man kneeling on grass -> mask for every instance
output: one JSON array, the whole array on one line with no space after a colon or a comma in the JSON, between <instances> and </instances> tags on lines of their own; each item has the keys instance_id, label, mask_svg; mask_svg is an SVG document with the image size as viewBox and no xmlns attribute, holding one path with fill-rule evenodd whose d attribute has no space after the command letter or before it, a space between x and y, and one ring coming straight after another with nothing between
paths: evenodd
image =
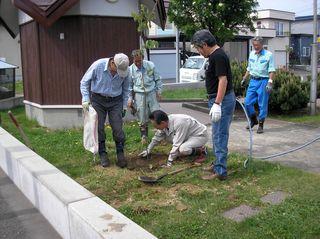
<instances>
[{"instance_id":1,"label":"man kneeling on grass","mask_svg":"<svg viewBox=\"0 0 320 239\"><path fill-rule=\"evenodd\" d=\"M141 157L146 157L150 154L151 150L163 140L165 140L172 143L172 148L169 154L168 160L166 166L169 167L172 165L173 160L180 156L184 156L191 155L198 156L195 160L196 163L202 163L205 159L207 153L206 152L205 144L207 143L208 139L207 127L199 122L195 119L190 116L182 114L172 114L168 115L164 112L160 110L157 110L152 112L149 118L153 125L157 130L151 142L148 146L146 150L139 154Z\"/></svg>"}]
</instances>

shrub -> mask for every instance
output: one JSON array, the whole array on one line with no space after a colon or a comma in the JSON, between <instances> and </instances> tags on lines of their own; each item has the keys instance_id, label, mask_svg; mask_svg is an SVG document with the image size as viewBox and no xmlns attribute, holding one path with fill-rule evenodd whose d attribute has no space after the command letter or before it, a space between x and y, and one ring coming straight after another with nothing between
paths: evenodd
<instances>
[{"instance_id":1,"label":"shrub","mask_svg":"<svg viewBox=\"0 0 320 239\"><path fill-rule=\"evenodd\" d=\"M233 85L236 97L237 96L245 96L245 89L241 87L241 81L246 71L247 63L248 62L243 62L241 63L237 61L232 61L231 63L232 77L233 75L232 81L233 79Z\"/></svg>"},{"instance_id":2,"label":"shrub","mask_svg":"<svg viewBox=\"0 0 320 239\"><path fill-rule=\"evenodd\" d=\"M288 112L294 110L301 109L306 107L309 100L309 88L307 82L301 82L300 76L297 76L290 72L285 70L277 70L274 77L273 86L273 90L270 96L269 105L269 110Z\"/></svg>"}]
</instances>

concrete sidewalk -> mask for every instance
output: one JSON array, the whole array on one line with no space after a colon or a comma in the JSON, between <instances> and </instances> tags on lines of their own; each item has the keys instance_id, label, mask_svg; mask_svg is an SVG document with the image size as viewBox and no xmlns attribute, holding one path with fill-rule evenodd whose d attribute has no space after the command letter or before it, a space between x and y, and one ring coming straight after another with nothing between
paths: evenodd
<instances>
[{"instance_id":1,"label":"concrete sidewalk","mask_svg":"<svg viewBox=\"0 0 320 239\"><path fill-rule=\"evenodd\" d=\"M267 156L276 153L282 152L299 146L311 140L320 135L320 128L277 120L271 119L267 119L265 123L265 133L259 135L256 132L256 126L253 131L253 156ZM278 162L284 165L301 169L312 172L320 173L320 139L311 145L301 150L276 158L271 159L269 161ZM234 120L231 125L230 133L229 148L229 152L238 152L246 154L248 153L249 145L249 133L245 128L247 124L245 120L241 119L242 120ZM197 119L201 122L209 126L208 129L211 134L211 122L208 114L185 108L183 108L181 103L161 103L161 107L168 113L178 113L187 114ZM211 136L210 138L209 146L212 147Z\"/></svg>"},{"instance_id":2,"label":"concrete sidewalk","mask_svg":"<svg viewBox=\"0 0 320 239\"><path fill-rule=\"evenodd\" d=\"M51 226L47 221L40 213L29 201L0 168L0 234L0 238L13 239L56 239L61 238L55 230Z\"/></svg>"}]
</instances>

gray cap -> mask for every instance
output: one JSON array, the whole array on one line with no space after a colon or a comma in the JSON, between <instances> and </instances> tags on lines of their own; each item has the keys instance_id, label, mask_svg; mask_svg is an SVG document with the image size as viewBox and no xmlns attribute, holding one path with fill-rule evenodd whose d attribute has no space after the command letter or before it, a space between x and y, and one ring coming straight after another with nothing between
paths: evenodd
<instances>
[{"instance_id":1,"label":"gray cap","mask_svg":"<svg viewBox=\"0 0 320 239\"><path fill-rule=\"evenodd\" d=\"M120 77L126 77L128 74L129 59L128 56L122 53L119 53L114 56L114 62L117 68L117 72Z\"/></svg>"},{"instance_id":2,"label":"gray cap","mask_svg":"<svg viewBox=\"0 0 320 239\"><path fill-rule=\"evenodd\" d=\"M217 44L217 42L215 38L209 30L203 29L198 31L197 31L193 36L191 40L191 44L195 45L196 46L202 47L204 44L205 43L209 46L213 46Z\"/></svg>"}]
</instances>

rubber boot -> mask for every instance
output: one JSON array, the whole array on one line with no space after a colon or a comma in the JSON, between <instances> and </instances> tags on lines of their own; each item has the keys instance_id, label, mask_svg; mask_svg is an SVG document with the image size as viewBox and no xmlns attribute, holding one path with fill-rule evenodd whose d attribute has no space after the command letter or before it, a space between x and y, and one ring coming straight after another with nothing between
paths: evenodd
<instances>
[{"instance_id":1,"label":"rubber boot","mask_svg":"<svg viewBox=\"0 0 320 239\"><path fill-rule=\"evenodd\" d=\"M101 165L103 167L108 167L110 166L110 162L109 160L106 152L102 152L104 153L99 154Z\"/></svg>"},{"instance_id":2,"label":"rubber boot","mask_svg":"<svg viewBox=\"0 0 320 239\"><path fill-rule=\"evenodd\" d=\"M263 128L264 124L264 120L259 120L259 125L257 131L258 134L262 134L264 132Z\"/></svg>"},{"instance_id":3,"label":"rubber boot","mask_svg":"<svg viewBox=\"0 0 320 239\"><path fill-rule=\"evenodd\" d=\"M116 165L121 168L123 168L127 166L127 161L124 154L124 144L122 143L116 143L116 147L117 159Z\"/></svg>"},{"instance_id":4,"label":"rubber boot","mask_svg":"<svg viewBox=\"0 0 320 239\"><path fill-rule=\"evenodd\" d=\"M140 128L141 138L141 142L143 145L147 144L148 138L148 126L144 125L141 125Z\"/></svg>"},{"instance_id":5,"label":"rubber boot","mask_svg":"<svg viewBox=\"0 0 320 239\"><path fill-rule=\"evenodd\" d=\"M254 113L254 115L250 117L250 127L252 128L259 123L258 122L256 115ZM247 126L246 129L249 130L249 126Z\"/></svg>"}]
</instances>

